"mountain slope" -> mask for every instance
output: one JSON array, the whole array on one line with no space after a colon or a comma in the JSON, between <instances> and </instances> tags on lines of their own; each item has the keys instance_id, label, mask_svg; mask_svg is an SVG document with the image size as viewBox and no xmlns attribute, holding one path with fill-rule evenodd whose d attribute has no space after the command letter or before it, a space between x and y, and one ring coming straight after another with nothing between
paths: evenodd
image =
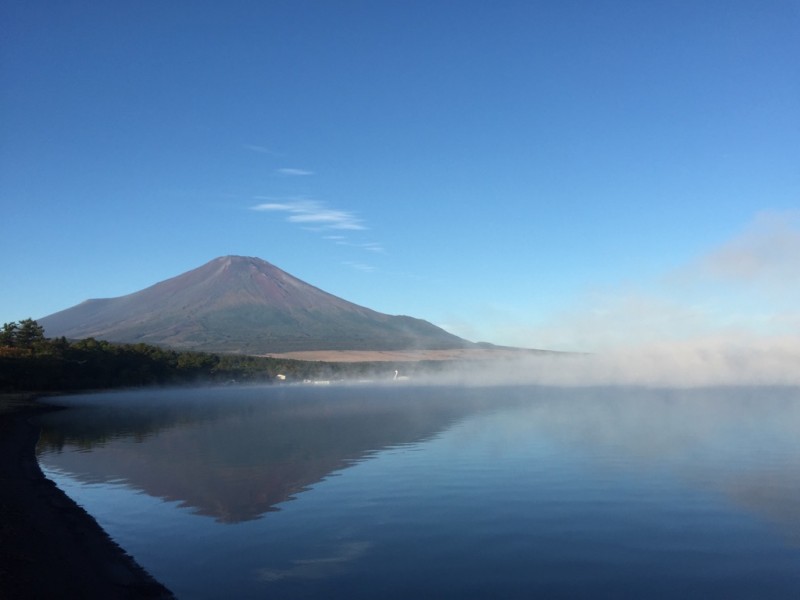
<instances>
[{"instance_id":1,"label":"mountain slope","mask_svg":"<svg viewBox=\"0 0 800 600\"><path fill-rule=\"evenodd\" d=\"M90 337L120 342L144 342L194 350L258 353L312 350L384 350L465 348L473 345L425 321L406 316L390 316L343 300L306 283L258 258L228 256L215 259L200 267L132 294L116 298L88 300L73 307L38 320L49 337L85 338Z\"/></svg>"}]
</instances>

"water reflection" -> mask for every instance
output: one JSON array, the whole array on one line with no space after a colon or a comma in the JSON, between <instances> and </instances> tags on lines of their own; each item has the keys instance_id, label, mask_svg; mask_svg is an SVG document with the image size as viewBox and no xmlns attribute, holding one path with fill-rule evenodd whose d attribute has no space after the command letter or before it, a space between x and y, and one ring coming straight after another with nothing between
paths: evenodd
<instances>
[{"instance_id":1,"label":"water reflection","mask_svg":"<svg viewBox=\"0 0 800 600\"><path fill-rule=\"evenodd\" d=\"M38 453L44 465L70 473L85 482L122 481L153 496L181 503L222 522L233 523L257 518L325 477L386 447L421 442L475 411L491 410L498 416L490 429L481 421L479 430L462 431L466 447L487 433L510 453L526 438L553 440L560 448L573 447L607 468L648 471L666 470L694 486L712 488L729 496L731 500L788 528L787 532L800 541L800 395L795 389L736 388L708 390L691 390L499 388L476 390L444 388L283 388L233 388L106 394L69 398L72 409L44 415Z\"/></svg>"},{"instance_id":2,"label":"water reflection","mask_svg":"<svg viewBox=\"0 0 800 600\"><path fill-rule=\"evenodd\" d=\"M196 598L326 597L369 598L447 597L726 598L796 597L800 581L800 390L768 388L693 390L419 387L333 387L238 388L109 394L71 399L74 408L44 416L40 462L83 496L91 513L135 557L180 596ZM204 519L149 497L179 502Z\"/></svg>"},{"instance_id":3,"label":"water reflection","mask_svg":"<svg viewBox=\"0 0 800 600\"><path fill-rule=\"evenodd\" d=\"M493 430L493 439L509 454L531 437L550 440L562 452L571 449L592 463L593 471L605 471L611 479L622 473L635 476L661 475L674 478L695 489L724 494L731 502L776 524L795 544L800 545L800 393L796 388L731 388L684 390L601 388L581 391L548 390L545 395L550 400L533 402L509 412L498 413L492 425L480 424L480 430ZM481 434L473 430L462 432L465 446Z\"/></svg>"},{"instance_id":4,"label":"water reflection","mask_svg":"<svg viewBox=\"0 0 800 600\"><path fill-rule=\"evenodd\" d=\"M254 519L339 469L386 447L414 443L434 435L455 419L479 408L480 403L437 390L416 389L412 396L387 388L379 390L355 387L318 389L314 388L287 387L281 388L233 388L125 394L103 394L69 399L72 409L44 415L38 452L40 463L69 473L85 482L123 481L147 494L194 508L196 512L229 523Z\"/></svg>"}]
</instances>

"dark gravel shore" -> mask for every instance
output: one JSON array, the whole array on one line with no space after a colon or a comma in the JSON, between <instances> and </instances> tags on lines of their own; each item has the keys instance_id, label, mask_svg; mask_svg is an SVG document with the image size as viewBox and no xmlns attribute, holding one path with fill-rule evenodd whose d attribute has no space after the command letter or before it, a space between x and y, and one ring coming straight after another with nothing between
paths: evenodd
<instances>
[{"instance_id":1,"label":"dark gravel shore","mask_svg":"<svg viewBox=\"0 0 800 600\"><path fill-rule=\"evenodd\" d=\"M29 400L12 398L0 398L0 598L17 599L101 599L174 598L167 589L148 574L105 533L92 517L43 476L35 457L35 449L40 430L30 421L35 414L54 409Z\"/></svg>"}]
</instances>

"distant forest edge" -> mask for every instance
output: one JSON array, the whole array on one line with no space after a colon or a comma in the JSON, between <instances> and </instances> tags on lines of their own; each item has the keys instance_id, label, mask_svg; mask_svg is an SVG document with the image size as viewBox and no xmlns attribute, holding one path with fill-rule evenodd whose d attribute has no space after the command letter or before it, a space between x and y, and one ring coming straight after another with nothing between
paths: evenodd
<instances>
[{"instance_id":1,"label":"distant forest edge","mask_svg":"<svg viewBox=\"0 0 800 600\"><path fill-rule=\"evenodd\" d=\"M43 327L32 319L26 319L19 322L5 323L0 331L0 392L53 392L188 384L268 382L289 381L354 379L380 376L390 379L396 366L389 363L350 363L318 362L229 354L216 354L175 350L142 343L120 344L90 338L74 341L64 338L45 338ZM436 365L418 363L415 368L435 369ZM408 372L410 364L404 363L403 368Z\"/></svg>"}]
</instances>

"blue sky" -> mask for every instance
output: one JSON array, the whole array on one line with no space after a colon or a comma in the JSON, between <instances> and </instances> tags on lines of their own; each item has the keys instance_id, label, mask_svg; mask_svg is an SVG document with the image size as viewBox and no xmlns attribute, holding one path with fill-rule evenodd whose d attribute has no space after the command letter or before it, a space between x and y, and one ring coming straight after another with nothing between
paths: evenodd
<instances>
[{"instance_id":1,"label":"blue sky","mask_svg":"<svg viewBox=\"0 0 800 600\"><path fill-rule=\"evenodd\" d=\"M0 8L0 204L2 208L0 321L38 318L91 298L125 295L226 254L257 256L326 291L381 312L419 316L469 339L521 346L585 350L674 339L776 339L800 335L800 5L796 0L723 1L362 1L4 2Z\"/></svg>"}]
</instances>

